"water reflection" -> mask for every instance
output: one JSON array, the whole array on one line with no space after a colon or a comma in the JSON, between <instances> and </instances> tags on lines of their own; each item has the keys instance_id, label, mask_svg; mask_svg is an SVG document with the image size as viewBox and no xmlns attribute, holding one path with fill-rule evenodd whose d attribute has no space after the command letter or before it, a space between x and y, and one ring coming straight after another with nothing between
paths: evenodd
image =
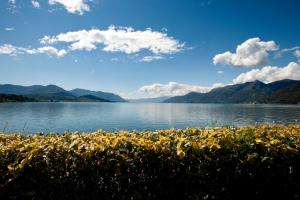
<instances>
[{"instance_id":1,"label":"water reflection","mask_svg":"<svg viewBox=\"0 0 300 200\"><path fill-rule=\"evenodd\" d=\"M106 130L112 131L118 129L132 130L135 129L139 130L144 129L152 130L170 128L184 128L194 126L204 126L215 125L214 121L217 120L219 125L230 125L235 126L252 125L258 123L281 123L285 124L292 123L296 123L300 118L300 105L253 105L231 104L180 104L122 103L8 103L6 104L0 104L0 131L10 132L21 131L25 128L25 132L44 132L83 131L92 131L100 128Z\"/></svg>"}]
</instances>

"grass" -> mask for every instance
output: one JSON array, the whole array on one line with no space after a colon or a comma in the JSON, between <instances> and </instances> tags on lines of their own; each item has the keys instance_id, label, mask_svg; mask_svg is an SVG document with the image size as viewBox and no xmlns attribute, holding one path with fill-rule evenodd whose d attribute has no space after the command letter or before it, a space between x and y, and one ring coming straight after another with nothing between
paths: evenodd
<instances>
[{"instance_id":1,"label":"grass","mask_svg":"<svg viewBox=\"0 0 300 200\"><path fill-rule=\"evenodd\" d=\"M54 134L40 135L0 134L0 199L143 199L271 199L300 199L300 125L295 124L290 126L270 125L236 128L227 127L219 128L189 128L185 130L164 130L153 132L120 132L110 133L99 131L87 134L67 133L60 135Z\"/></svg>"}]
</instances>

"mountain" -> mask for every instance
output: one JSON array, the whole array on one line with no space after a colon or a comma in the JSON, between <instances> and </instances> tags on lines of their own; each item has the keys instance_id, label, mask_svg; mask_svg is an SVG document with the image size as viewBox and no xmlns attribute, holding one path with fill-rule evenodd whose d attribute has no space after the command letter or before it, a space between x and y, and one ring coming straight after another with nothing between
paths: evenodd
<instances>
[{"instance_id":1,"label":"mountain","mask_svg":"<svg viewBox=\"0 0 300 200\"><path fill-rule=\"evenodd\" d=\"M126 102L126 100L119 96L115 94L111 93L104 92L98 91L93 91L82 89L77 88L69 91L70 93L76 96L91 95L95 96L102 99L105 99L112 102Z\"/></svg>"},{"instance_id":2,"label":"mountain","mask_svg":"<svg viewBox=\"0 0 300 200\"><path fill-rule=\"evenodd\" d=\"M69 93L67 91L62 88L59 87L55 85L46 85L48 86L43 86L39 87L32 91L31 90L31 94L56 94L61 93L61 94L65 93Z\"/></svg>"},{"instance_id":3,"label":"mountain","mask_svg":"<svg viewBox=\"0 0 300 200\"><path fill-rule=\"evenodd\" d=\"M12 94L21 95L40 94L51 94L55 93L68 92L65 90L55 85L49 85L45 86L39 85L27 86L23 86L7 84L2 84L4 85L0 85L0 93L5 94Z\"/></svg>"},{"instance_id":4,"label":"mountain","mask_svg":"<svg viewBox=\"0 0 300 200\"><path fill-rule=\"evenodd\" d=\"M171 97L163 102L176 103L275 103L292 104L296 104L300 102L300 81L292 80L285 79L285 80L276 81L268 84L263 83L259 81L249 82L241 84L231 85L219 88L216 88L207 93L200 93L192 92L182 96Z\"/></svg>"},{"instance_id":5,"label":"mountain","mask_svg":"<svg viewBox=\"0 0 300 200\"><path fill-rule=\"evenodd\" d=\"M36 99L37 101L50 102L48 101L55 102L64 101L68 101L72 102L72 101L76 102L77 101L77 97L73 95L68 92L60 92L56 93L41 93L29 94L25 96Z\"/></svg>"},{"instance_id":6,"label":"mountain","mask_svg":"<svg viewBox=\"0 0 300 200\"><path fill-rule=\"evenodd\" d=\"M42 88L44 86L39 85L27 86L23 86L7 84L2 84L4 85L0 85L0 93L5 94L14 94L16 95L25 94L23 95L28 94L34 93L35 90L38 90Z\"/></svg>"},{"instance_id":7,"label":"mountain","mask_svg":"<svg viewBox=\"0 0 300 200\"><path fill-rule=\"evenodd\" d=\"M39 85L27 86L23 86L7 84L2 84L4 85L0 85L0 93L10 95L21 95L30 99L34 99L36 101L63 101L86 102L125 102L125 100L119 96L112 93L100 92L101 91L96 92L88 90L81 89L77 89L69 91L65 90L62 88L55 85L49 85L45 86Z\"/></svg>"},{"instance_id":8,"label":"mountain","mask_svg":"<svg viewBox=\"0 0 300 200\"><path fill-rule=\"evenodd\" d=\"M111 102L108 100L104 99L91 95L85 95L77 97L77 101L82 102Z\"/></svg>"},{"instance_id":9,"label":"mountain","mask_svg":"<svg viewBox=\"0 0 300 200\"><path fill-rule=\"evenodd\" d=\"M134 103L161 103L170 98L171 97L162 96L164 97L150 98L146 98L134 99L130 99L127 101Z\"/></svg>"},{"instance_id":10,"label":"mountain","mask_svg":"<svg viewBox=\"0 0 300 200\"><path fill-rule=\"evenodd\" d=\"M55 85L49 85L45 86L39 85L27 86L23 86L7 84L2 84L4 85L0 85L0 93L5 94L9 94L20 95L25 96L32 99L35 99L35 101L75 101L76 97L72 95L62 88L59 87Z\"/></svg>"}]
</instances>

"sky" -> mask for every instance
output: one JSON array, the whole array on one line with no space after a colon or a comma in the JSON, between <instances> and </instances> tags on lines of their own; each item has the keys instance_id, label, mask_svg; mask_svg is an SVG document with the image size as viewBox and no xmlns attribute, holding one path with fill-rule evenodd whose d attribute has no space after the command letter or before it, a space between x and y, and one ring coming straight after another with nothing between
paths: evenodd
<instances>
[{"instance_id":1,"label":"sky","mask_svg":"<svg viewBox=\"0 0 300 200\"><path fill-rule=\"evenodd\" d=\"M66 89L82 88L92 90L112 92L120 95L125 98L135 98L183 95L191 91L202 92L207 92L216 87L247 82L257 80L267 83L288 78L300 81L300 22L299 17L300 1L295 0L184 0L30 0L0 0L0 84L37 85L55 84Z\"/></svg>"}]
</instances>

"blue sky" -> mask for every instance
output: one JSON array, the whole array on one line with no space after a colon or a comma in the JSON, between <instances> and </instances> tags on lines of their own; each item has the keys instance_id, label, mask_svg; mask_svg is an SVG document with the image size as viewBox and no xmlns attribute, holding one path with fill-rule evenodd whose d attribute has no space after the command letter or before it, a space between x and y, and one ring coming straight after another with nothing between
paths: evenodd
<instances>
[{"instance_id":1,"label":"blue sky","mask_svg":"<svg viewBox=\"0 0 300 200\"><path fill-rule=\"evenodd\" d=\"M0 6L0 84L6 83L26 85L43 84L56 84L66 89L81 88L114 92L128 98L149 97L182 95L190 91L206 92L215 87L228 84L247 82L256 79L266 82L271 82L285 78L300 79L300 25L299 18L300 2L296 0L275 0L271 1L253 0L240 1L236 0L119 0L36 0L32 1L14 0L2 0ZM240 47L237 53L238 44Z\"/></svg>"}]
</instances>

